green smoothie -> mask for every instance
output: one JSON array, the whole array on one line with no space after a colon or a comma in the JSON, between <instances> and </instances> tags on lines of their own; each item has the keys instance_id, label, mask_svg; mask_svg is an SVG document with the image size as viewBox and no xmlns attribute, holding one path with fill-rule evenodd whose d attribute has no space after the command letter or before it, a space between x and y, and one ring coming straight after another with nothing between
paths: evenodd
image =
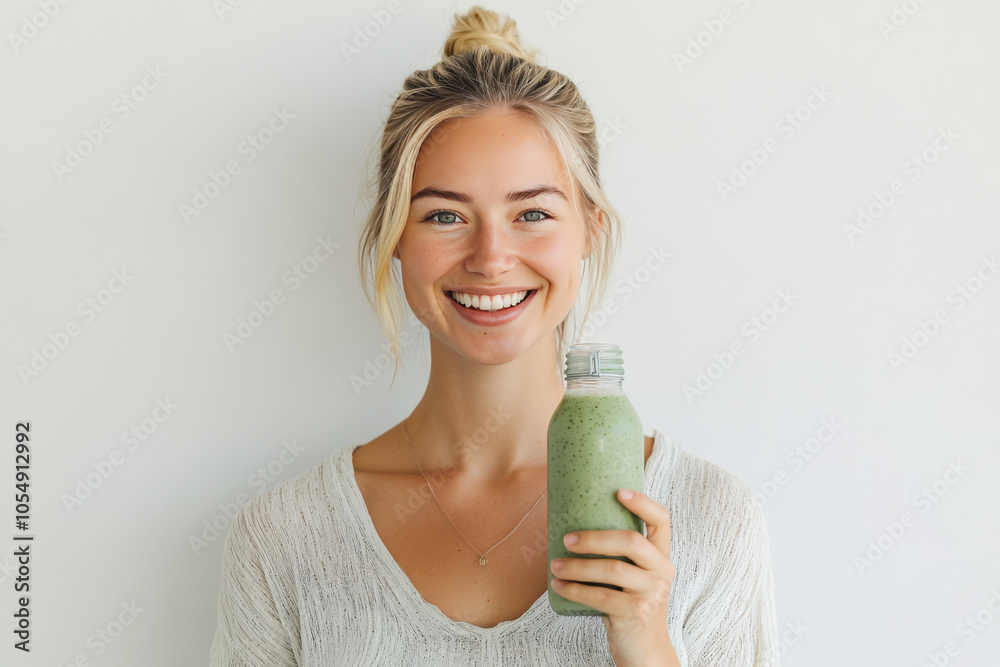
<instances>
[{"instance_id":1,"label":"green smoothie","mask_svg":"<svg viewBox=\"0 0 1000 667\"><path fill-rule=\"evenodd\" d=\"M643 522L623 506L616 495L620 487L642 492L644 487L644 433L639 417L621 388L621 378L604 378L576 381L570 380L564 397L550 420L548 431L548 561L563 557L584 558L610 558L605 555L589 555L571 552L563 544L564 534L581 529L628 529L643 532ZM550 605L560 615L605 615L591 607L572 602L555 593L550 584L554 577L549 566L548 575Z\"/></svg>"}]
</instances>

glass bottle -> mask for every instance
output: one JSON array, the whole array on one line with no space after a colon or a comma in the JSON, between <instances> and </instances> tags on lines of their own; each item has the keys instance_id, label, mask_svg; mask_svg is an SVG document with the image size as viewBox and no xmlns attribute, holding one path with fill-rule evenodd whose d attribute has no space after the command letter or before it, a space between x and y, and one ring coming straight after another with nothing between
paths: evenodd
<instances>
[{"instance_id":1,"label":"glass bottle","mask_svg":"<svg viewBox=\"0 0 1000 667\"><path fill-rule=\"evenodd\" d=\"M551 561L557 558L607 558L611 556L574 553L565 548L563 538L569 532L594 529L629 529L643 532L643 522L623 506L616 496L619 488L627 488L640 492L644 490L644 432L639 417L622 389L624 375L621 350L616 344L584 343L571 345L566 356L566 392L550 421L547 434L548 468L548 598L555 612L562 615L606 615L590 607L567 600L552 589ZM615 558L629 562L624 556Z\"/></svg>"}]
</instances>

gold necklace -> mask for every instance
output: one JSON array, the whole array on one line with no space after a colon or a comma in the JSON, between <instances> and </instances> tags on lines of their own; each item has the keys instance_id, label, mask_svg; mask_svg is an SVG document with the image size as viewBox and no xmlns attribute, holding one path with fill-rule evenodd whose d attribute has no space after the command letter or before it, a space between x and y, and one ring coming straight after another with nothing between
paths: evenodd
<instances>
[{"instance_id":1,"label":"gold necklace","mask_svg":"<svg viewBox=\"0 0 1000 667\"><path fill-rule=\"evenodd\" d=\"M402 426L403 432L407 442L408 448L435 501L439 508L459 534L480 557L479 562L480 566L485 566L487 563L486 555L510 537L520 526L523 523L545 495L546 491L545 489L532 506L513 529L502 539L485 552L479 552L464 535L458 528L455 523L444 509L437 498L433 488L423 471L413 451L412 444L406 432L404 419Z\"/></svg>"}]
</instances>

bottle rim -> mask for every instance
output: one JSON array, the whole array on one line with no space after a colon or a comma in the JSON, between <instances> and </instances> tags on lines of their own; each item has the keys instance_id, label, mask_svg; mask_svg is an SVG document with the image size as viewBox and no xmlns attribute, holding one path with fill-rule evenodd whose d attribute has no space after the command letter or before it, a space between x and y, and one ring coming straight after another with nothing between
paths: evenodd
<instances>
[{"instance_id":1,"label":"bottle rim","mask_svg":"<svg viewBox=\"0 0 1000 667\"><path fill-rule=\"evenodd\" d=\"M566 355L566 363L565 376L566 380L584 378L599 378L603 377L618 378L624 378L621 347L613 343L579 343L570 345L569 350Z\"/></svg>"}]
</instances>

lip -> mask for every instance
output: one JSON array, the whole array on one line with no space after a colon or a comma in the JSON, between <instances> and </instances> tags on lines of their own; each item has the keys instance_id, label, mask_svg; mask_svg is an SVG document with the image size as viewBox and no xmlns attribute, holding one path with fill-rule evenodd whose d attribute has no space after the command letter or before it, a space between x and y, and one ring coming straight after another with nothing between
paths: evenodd
<instances>
[{"instance_id":1,"label":"lip","mask_svg":"<svg viewBox=\"0 0 1000 667\"><path fill-rule=\"evenodd\" d=\"M446 292L452 292L491 296L509 294L521 291L530 291L537 288L526 286L511 286L509 287L488 288L468 287L457 287L446 290Z\"/></svg>"},{"instance_id":2,"label":"lip","mask_svg":"<svg viewBox=\"0 0 1000 667\"><path fill-rule=\"evenodd\" d=\"M465 319L474 324L484 326L495 326L505 324L518 317L526 308L537 292L537 288L510 289L513 292L525 290L529 291L528 295L519 303L515 306L496 311L485 311L466 307L453 299L447 292L445 296ZM484 294L490 294L489 291L476 292L470 290L471 293ZM462 292L461 288L448 291ZM494 293L503 294L511 293L507 291Z\"/></svg>"}]
</instances>

